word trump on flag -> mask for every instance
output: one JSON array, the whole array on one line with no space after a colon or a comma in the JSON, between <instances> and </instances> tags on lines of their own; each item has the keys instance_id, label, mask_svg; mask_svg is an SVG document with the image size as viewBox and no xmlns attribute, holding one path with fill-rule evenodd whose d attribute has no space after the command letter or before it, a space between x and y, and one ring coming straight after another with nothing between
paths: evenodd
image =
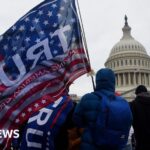
<instances>
[{"instance_id":1,"label":"word trump on flag","mask_svg":"<svg viewBox=\"0 0 150 150\"><path fill-rule=\"evenodd\" d=\"M32 70L36 66L38 61L39 61L41 56L44 55L47 61L53 58L49 44L49 40L50 39L46 38L45 39L26 50L26 57L28 61L32 60L32 65L31 63L30 70ZM23 61L23 60L19 54L18 53L14 55L10 58L16 66L18 70L19 71L17 75L17 79L15 80L10 80L4 70L4 67L7 67L7 65L4 61L1 65L0 68L0 79L2 83L6 86L11 86L15 84L21 80L27 72L26 66ZM64 32L65 32L69 31L71 27L68 25L60 29L56 30L52 36L58 36L59 40L60 40L64 53L68 50L68 45ZM37 53L34 52L38 51L37 52ZM26 63L28 63L27 61Z\"/></svg>"}]
</instances>

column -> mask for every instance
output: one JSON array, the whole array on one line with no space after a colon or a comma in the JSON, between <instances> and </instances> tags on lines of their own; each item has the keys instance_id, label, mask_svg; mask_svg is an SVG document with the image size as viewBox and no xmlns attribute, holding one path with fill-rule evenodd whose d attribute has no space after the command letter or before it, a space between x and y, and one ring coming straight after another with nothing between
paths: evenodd
<instances>
[{"instance_id":1,"label":"column","mask_svg":"<svg viewBox=\"0 0 150 150\"><path fill-rule=\"evenodd\" d=\"M139 71L139 84L143 84L141 82L141 73Z\"/></svg>"},{"instance_id":2,"label":"column","mask_svg":"<svg viewBox=\"0 0 150 150\"><path fill-rule=\"evenodd\" d=\"M133 78L133 85L136 85L136 73L134 71Z\"/></svg>"},{"instance_id":3,"label":"column","mask_svg":"<svg viewBox=\"0 0 150 150\"><path fill-rule=\"evenodd\" d=\"M150 74L146 73L146 79L147 87L149 84L149 75Z\"/></svg>"},{"instance_id":4,"label":"column","mask_svg":"<svg viewBox=\"0 0 150 150\"><path fill-rule=\"evenodd\" d=\"M144 78L145 82L144 82L146 86L147 84L146 72L145 74L144 72Z\"/></svg>"},{"instance_id":5,"label":"column","mask_svg":"<svg viewBox=\"0 0 150 150\"><path fill-rule=\"evenodd\" d=\"M123 72L123 86L127 85L126 84L125 74Z\"/></svg>"},{"instance_id":6,"label":"column","mask_svg":"<svg viewBox=\"0 0 150 150\"><path fill-rule=\"evenodd\" d=\"M144 76L142 72L141 75L141 84L144 84Z\"/></svg>"},{"instance_id":7,"label":"column","mask_svg":"<svg viewBox=\"0 0 150 150\"><path fill-rule=\"evenodd\" d=\"M121 85L120 74L118 74L118 87Z\"/></svg>"},{"instance_id":8,"label":"column","mask_svg":"<svg viewBox=\"0 0 150 150\"><path fill-rule=\"evenodd\" d=\"M148 73L149 84L150 86L150 74Z\"/></svg>"},{"instance_id":9,"label":"column","mask_svg":"<svg viewBox=\"0 0 150 150\"><path fill-rule=\"evenodd\" d=\"M128 74L128 82L130 86L131 84L131 80L130 71Z\"/></svg>"},{"instance_id":10,"label":"column","mask_svg":"<svg viewBox=\"0 0 150 150\"><path fill-rule=\"evenodd\" d=\"M118 86L118 74L115 75L116 81L116 86Z\"/></svg>"}]
</instances>

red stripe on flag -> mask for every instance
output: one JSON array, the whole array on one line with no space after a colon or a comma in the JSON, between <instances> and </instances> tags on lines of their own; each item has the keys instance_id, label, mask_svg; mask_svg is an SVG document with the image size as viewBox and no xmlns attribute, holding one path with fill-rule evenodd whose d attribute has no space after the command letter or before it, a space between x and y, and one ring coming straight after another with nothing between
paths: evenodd
<instances>
[{"instance_id":1,"label":"red stripe on flag","mask_svg":"<svg viewBox=\"0 0 150 150\"><path fill-rule=\"evenodd\" d=\"M10 117L13 111L17 110L17 107L19 110L20 105L28 98L38 91L39 91L44 88L45 84L45 83L49 83L51 81L47 81L37 86L32 89L22 97L20 101L13 107L11 107L5 115L5 117L1 120L3 123L3 125L1 123L0 127L2 127L4 124L4 122L7 120L4 118L9 118L9 115ZM70 83L67 84L69 84L76 78L85 73L85 70L81 75L80 73L77 77L76 75L75 77L76 72L80 71L79 70L75 72L74 70L73 74L70 74L70 76L75 76L74 78L73 77L71 81L70 79ZM61 81L64 77L66 75L67 71L65 71L65 73L61 76L58 78L56 78L56 80L60 80ZM78 64L80 60L76 60L78 61L73 61L75 62L71 64L72 68L77 62ZM54 82L53 84L48 84L50 85L46 87L49 88L47 87L52 87L56 84ZM57 94L60 92L56 91L55 93ZM54 96L56 94L53 94L53 95ZM35 101L34 103L36 103Z\"/></svg>"}]
</instances>

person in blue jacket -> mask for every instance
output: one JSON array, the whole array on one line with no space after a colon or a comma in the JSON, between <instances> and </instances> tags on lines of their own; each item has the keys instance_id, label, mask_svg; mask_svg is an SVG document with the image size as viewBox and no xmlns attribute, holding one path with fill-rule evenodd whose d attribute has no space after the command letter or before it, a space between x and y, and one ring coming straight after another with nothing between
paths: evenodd
<instances>
[{"instance_id":1,"label":"person in blue jacket","mask_svg":"<svg viewBox=\"0 0 150 150\"><path fill-rule=\"evenodd\" d=\"M115 76L114 72L110 69L106 68L103 68L98 71L96 75L96 88L94 92L86 94L82 97L80 102L78 104L74 112L73 119L77 126L84 128L84 133L83 131L80 149L83 150L121 150L122 148L116 146L114 147L111 146L106 144L107 145L99 145L95 144L95 140L91 131L91 128L89 127L93 126L94 128L94 125L97 121L97 117L99 113L100 111L101 113L101 101L100 97L93 93L102 93L106 96L118 97L115 94ZM127 132L129 132L131 125L131 113L130 109L126 100L119 96L119 100L122 99L127 107L128 117L124 117L127 118L129 120L127 126ZM122 115L120 114L119 114L117 115ZM125 124L126 123L122 122L123 123Z\"/></svg>"}]
</instances>

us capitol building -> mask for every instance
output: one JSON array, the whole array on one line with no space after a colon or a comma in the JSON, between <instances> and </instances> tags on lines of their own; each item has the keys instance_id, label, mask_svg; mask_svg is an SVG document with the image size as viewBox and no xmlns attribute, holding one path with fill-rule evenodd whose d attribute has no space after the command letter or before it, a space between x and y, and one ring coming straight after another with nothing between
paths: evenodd
<instances>
[{"instance_id":1,"label":"us capitol building","mask_svg":"<svg viewBox=\"0 0 150 150\"><path fill-rule=\"evenodd\" d=\"M150 91L150 57L147 53L146 50L142 44L134 39L131 34L131 29L129 25L128 24L127 18L125 15L125 24L123 28L122 27L123 35L119 42L112 47L114 48L112 48L109 56L105 63L105 67L111 68L115 73L116 79L116 91L122 94L129 101L133 99L135 95L134 94L135 89L138 85L142 84L145 85Z\"/></svg>"}]
</instances>

